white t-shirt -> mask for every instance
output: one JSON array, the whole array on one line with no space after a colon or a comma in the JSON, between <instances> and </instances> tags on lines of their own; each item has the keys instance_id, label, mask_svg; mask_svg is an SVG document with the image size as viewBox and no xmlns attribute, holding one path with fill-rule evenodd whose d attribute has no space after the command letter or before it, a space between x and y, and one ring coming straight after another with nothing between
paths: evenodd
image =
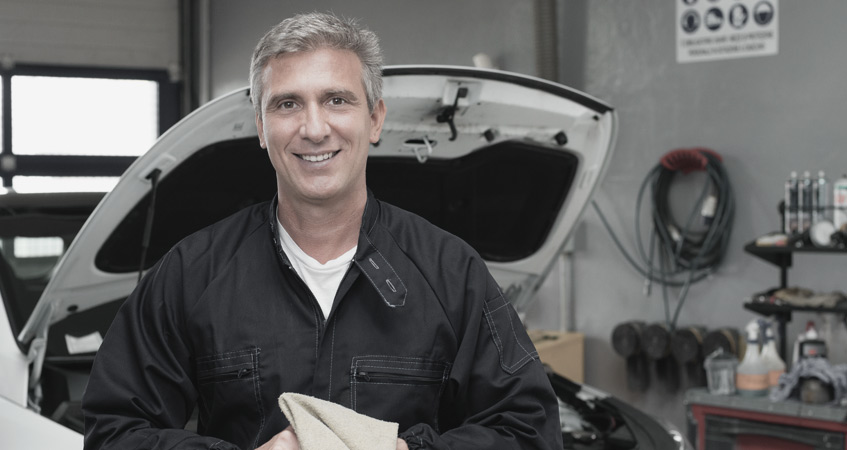
<instances>
[{"instance_id":1,"label":"white t-shirt","mask_svg":"<svg viewBox=\"0 0 847 450\"><path fill-rule=\"evenodd\" d=\"M305 283L318 301L324 318L328 317L339 286L354 257L357 247L355 246L337 258L322 264L304 252L294 241L278 220L278 234L283 249L288 256L293 268Z\"/></svg>"}]
</instances>

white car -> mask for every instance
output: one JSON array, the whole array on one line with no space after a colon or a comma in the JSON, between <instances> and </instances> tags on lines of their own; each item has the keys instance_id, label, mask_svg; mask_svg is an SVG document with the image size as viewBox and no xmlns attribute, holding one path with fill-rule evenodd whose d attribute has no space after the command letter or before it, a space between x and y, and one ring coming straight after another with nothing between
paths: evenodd
<instances>
[{"instance_id":1,"label":"white car","mask_svg":"<svg viewBox=\"0 0 847 450\"><path fill-rule=\"evenodd\" d=\"M519 311L535 294L602 178L614 145L617 118L613 109L597 99L555 83L512 73L461 67L427 66L397 66L384 69L384 97L388 110L380 142L371 147L367 172L368 184L377 197L418 214L466 240L487 260L490 270ZM6 320L0 320L0 341L3 372L0 387L0 434L4 449L43 448L81 448L81 423L79 401L94 354L118 307L136 286L140 272L150 268L169 248L186 235L254 203L273 198L276 182L266 152L259 147L253 111L247 88L230 93L203 106L169 130L125 172L118 184L98 205L58 264L25 325L14 338ZM604 394L588 390L576 396L583 387L553 378L565 409L569 400L578 416L595 407L616 417L615 439L634 443L645 449L681 448L668 432L651 419L617 406ZM586 418L583 430L571 434L583 448L602 448L604 437ZM76 431L56 425L44 415ZM650 421L648 428L635 422Z\"/></svg>"},{"instance_id":2,"label":"white car","mask_svg":"<svg viewBox=\"0 0 847 450\"><path fill-rule=\"evenodd\" d=\"M59 194L0 194L0 292L4 307L0 309L0 404L0 441L3 449L82 448L82 438L73 425L61 426L48 417L58 412L57 420L72 403L67 393L53 395L52 390L44 405L29 404L30 385L51 387L65 385L65 379L55 384L51 379L56 374L49 369L44 379L30 383L30 373L39 373L40 369L32 367L27 356L30 349L33 356L38 354L38 345L26 346L16 341L15 337L23 327L51 276L55 264L76 235L95 207L103 197L103 193L63 193ZM42 417L37 411L49 413ZM54 400L63 404L53 404Z\"/></svg>"}]
</instances>

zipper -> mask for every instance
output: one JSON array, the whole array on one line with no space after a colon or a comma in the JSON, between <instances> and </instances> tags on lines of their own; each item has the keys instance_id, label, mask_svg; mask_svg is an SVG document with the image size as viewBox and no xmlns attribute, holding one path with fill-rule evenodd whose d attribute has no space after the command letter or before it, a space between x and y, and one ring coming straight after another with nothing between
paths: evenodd
<instances>
[{"instance_id":1,"label":"zipper","mask_svg":"<svg viewBox=\"0 0 847 450\"><path fill-rule=\"evenodd\" d=\"M291 263L287 261L287 256L284 256L283 250L278 246L276 250L278 259L285 269L287 269L310 301L313 310L321 319L318 326L320 335L323 336L324 329L328 318L324 318L322 311L315 296L308 287L304 280L301 278ZM276 245L276 238L274 241Z\"/></svg>"},{"instance_id":2,"label":"zipper","mask_svg":"<svg viewBox=\"0 0 847 450\"><path fill-rule=\"evenodd\" d=\"M286 262L287 257L284 257L281 249L278 249L278 256L285 267L297 281L310 300L315 312L321 319L320 333L323 337L324 330L327 329L327 325L332 317L335 309L334 306L330 311L329 316L323 318L323 312L315 296L311 291L305 281L300 276L290 262ZM355 263L351 261L339 285L339 289L349 275Z\"/></svg>"},{"instance_id":3,"label":"zipper","mask_svg":"<svg viewBox=\"0 0 847 450\"><path fill-rule=\"evenodd\" d=\"M198 384L207 384L224 382L229 381L233 381L241 379L245 379L251 376L253 372L253 368L240 368L242 369L221 373L212 374L198 378Z\"/></svg>"},{"instance_id":4,"label":"zipper","mask_svg":"<svg viewBox=\"0 0 847 450\"><path fill-rule=\"evenodd\" d=\"M359 380L366 382L378 382L416 384L420 385L441 384L442 378L430 377L400 373L375 372L371 371L360 370L355 373L354 377Z\"/></svg>"}]
</instances>

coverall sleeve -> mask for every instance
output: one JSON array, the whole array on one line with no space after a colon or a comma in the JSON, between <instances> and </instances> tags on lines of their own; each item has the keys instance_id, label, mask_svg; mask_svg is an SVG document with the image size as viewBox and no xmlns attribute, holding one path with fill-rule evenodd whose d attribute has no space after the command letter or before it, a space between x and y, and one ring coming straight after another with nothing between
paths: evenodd
<instances>
[{"instance_id":1,"label":"coverall sleeve","mask_svg":"<svg viewBox=\"0 0 847 450\"><path fill-rule=\"evenodd\" d=\"M439 419L440 431L426 424L414 425L400 434L411 450L426 449L559 449L563 448L557 400L535 349L513 307L505 298L494 280L484 267L477 267L470 279L466 293L466 318L458 352L443 396Z\"/></svg>"},{"instance_id":2,"label":"coverall sleeve","mask_svg":"<svg viewBox=\"0 0 847 450\"><path fill-rule=\"evenodd\" d=\"M85 429L85 449L216 449L237 450L236 446L212 437L202 436L183 429L193 410L197 396L193 381L189 345L185 337L183 301L184 289L179 253L172 250L162 261L149 272L118 312L96 356L82 404Z\"/></svg>"}]
</instances>

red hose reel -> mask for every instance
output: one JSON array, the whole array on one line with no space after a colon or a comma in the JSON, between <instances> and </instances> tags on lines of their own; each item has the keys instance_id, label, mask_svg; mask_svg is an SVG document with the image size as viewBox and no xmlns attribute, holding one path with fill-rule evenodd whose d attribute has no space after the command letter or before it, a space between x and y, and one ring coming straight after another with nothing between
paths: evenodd
<instances>
[{"instance_id":1,"label":"red hose reel","mask_svg":"<svg viewBox=\"0 0 847 450\"><path fill-rule=\"evenodd\" d=\"M713 156L722 163L722 157L716 152L710 149L704 148L691 148L689 149L677 149L667 152L660 160L661 165L669 170L676 171L681 171L686 174L696 171L705 171L709 161L706 154Z\"/></svg>"}]
</instances>

